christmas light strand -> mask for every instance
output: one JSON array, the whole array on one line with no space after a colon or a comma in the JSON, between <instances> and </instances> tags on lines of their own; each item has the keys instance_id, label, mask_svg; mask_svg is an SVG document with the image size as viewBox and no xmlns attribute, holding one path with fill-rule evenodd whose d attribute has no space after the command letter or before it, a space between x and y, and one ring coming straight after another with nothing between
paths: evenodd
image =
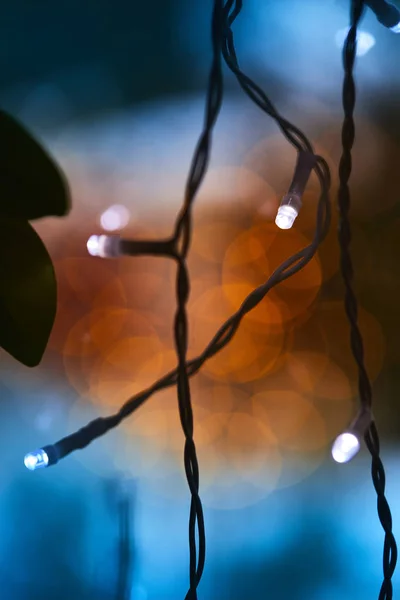
<instances>
[{"instance_id":1,"label":"christmas light strand","mask_svg":"<svg viewBox=\"0 0 400 600\"><path fill-rule=\"evenodd\" d=\"M234 336L244 316L258 305L272 288L301 270L312 258L329 230L331 213L329 194L331 180L329 168L325 160L314 153L312 145L303 132L280 115L264 92L239 68L232 27L242 8L242 0L215 0L212 19L212 37L213 55L206 104L204 128L196 148L186 187L184 203L178 218L173 236L165 240L125 240L115 236L92 236L88 243L88 251L95 256L106 257L151 255L169 257L177 262L177 278L176 285L177 307L174 324L174 336L179 366L149 387L126 402L116 414L98 418L76 432L25 457L25 465L33 470L55 464L73 451L84 448L94 440L118 425L158 391L176 384L181 424L185 437L184 464L191 495L191 504L189 520L190 584L186 600L197 600L197 588L203 572L205 559L205 533L203 513L199 493L199 472L193 435L193 417L190 394L189 379L200 370L203 364L226 346ZM191 287L185 260L190 248L192 224L191 208L206 172L210 156L212 132L222 103L223 89L221 57L235 76L246 95L265 113L274 119L285 137L296 149L298 154L294 177L288 191L279 208L276 221L278 226L285 229L291 226L301 207L302 196L313 169L322 188L317 208L315 233L312 242L277 268L267 281L249 294L240 307L220 328L203 352L193 360L186 361L188 329L186 305ZM392 577L397 559L397 549L392 530L391 514L385 495L385 474L379 455L379 438L372 412L372 390L364 364L363 343L357 320L357 301L352 287L353 269L350 252L351 231L349 221L350 193L348 184L351 172L351 152L354 141L354 126L355 88L353 75L356 47L357 28L365 5L361 0L351 0L351 26L345 43L343 56L344 68L343 98L344 118L342 133L343 151L339 169L340 186L338 195L340 260L341 272L345 287L345 308L351 331L351 347L359 372L360 411L346 431L337 437L331 452L337 462L345 462L356 454L363 436L372 457L372 476L378 499L378 514L385 533L384 556L384 579L378 600L392 600ZM198 532L199 551L196 546L196 527Z\"/></svg>"}]
</instances>

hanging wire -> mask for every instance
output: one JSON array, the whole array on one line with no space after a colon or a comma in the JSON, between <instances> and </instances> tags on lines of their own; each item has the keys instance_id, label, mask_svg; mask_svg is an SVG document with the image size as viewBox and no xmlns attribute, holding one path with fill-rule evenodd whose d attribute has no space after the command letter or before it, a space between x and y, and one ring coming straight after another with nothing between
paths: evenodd
<instances>
[{"instance_id":1,"label":"hanging wire","mask_svg":"<svg viewBox=\"0 0 400 600\"><path fill-rule=\"evenodd\" d=\"M243 5L242 0L229 0L225 8L227 15L225 23L223 54L225 62L229 68L234 74L243 90L256 105L264 112L274 119L278 124L283 134L294 147L299 151L304 151L313 152L312 146L310 142L301 130L280 115L262 89L240 70L238 63L231 26L234 22L240 13Z\"/></svg>"},{"instance_id":2,"label":"hanging wire","mask_svg":"<svg viewBox=\"0 0 400 600\"><path fill-rule=\"evenodd\" d=\"M211 31L213 56L207 93L204 128L197 145L189 172L185 193L184 203L176 224L173 240L176 249L177 271L176 291L177 305L174 324L174 333L175 345L178 358L177 381L178 402L180 419L185 438L184 453L184 467L191 495L189 522L189 541L190 559L189 563L190 587L186 596L186 600L197 600L197 590L204 568L206 547L205 528L203 510L199 494L199 469L194 438L193 414L189 378L186 367L188 343L188 322L186 308L190 292L190 281L186 261L191 242L192 224L191 208L204 177L209 163L213 130L222 105L223 93L223 79L221 63L223 0L215 0L213 9ZM197 558L196 535L196 525L198 534L199 550Z\"/></svg>"},{"instance_id":3,"label":"hanging wire","mask_svg":"<svg viewBox=\"0 0 400 600\"><path fill-rule=\"evenodd\" d=\"M351 0L351 26L344 45L343 54L344 77L342 102L344 111L344 119L342 129L342 154L339 166L339 182L338 199L339 223L338 236L340 248L340 267L345 289L345 309L350 327L350 335L351 347L358 369L358 380L359 396L362 408L370 409L372 404L372 387L365 366L363 341L358 324L358 305L355 293L353 289L353 265L350 252L351 232L349 213L351 203L350 196L349 181L352 169L352 157L351 153L355 138L355 130L354 115L356 96L356 90L353 74L356 52L357 28L362 17L365 4L363 0ZM393 596L392 578L397 560L397 546L392 530L392 521L391 512L385 496L385 472L380 456L380 445L378 431L373 419L365 435L365 441L372 458L371 470L373 483L377 494L377 503L378 515L385 534L383 557L383 566L384 578L379 595L379 600L391 600Z\"/></svg>"}]
</instances>

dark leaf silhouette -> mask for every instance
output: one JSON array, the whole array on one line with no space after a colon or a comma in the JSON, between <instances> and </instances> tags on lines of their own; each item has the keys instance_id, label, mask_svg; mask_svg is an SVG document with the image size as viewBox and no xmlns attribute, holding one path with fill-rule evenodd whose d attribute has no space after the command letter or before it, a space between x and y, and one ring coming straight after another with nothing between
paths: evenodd
<instances>
[{"instance_id":1,"label":"dark leaf silhouette","mask_svg":"<svg viewBox=\"0 0 400 600\"><path fill-rule=\"evenodd\" d=\"M0 216L30 220L47 216L64 216L69 210L70 204L68 184L61 170L47 153L23 126L7 113L0 111L0 189L1 193L0 210Z\"/></svg>"},{"instance_id":2,"label":"dark leaf silhouette","mask_svg":"<svg viewBox=\"0 0 400 600\"><path fill-rule=\"evenodd\" d=\"M49 255L39 236L27 221L0 218L0 346L22 363L31 367L38 365L43 355L53 324L56 312L57 291L54 269Z\"/></svg>"}]
</instances>

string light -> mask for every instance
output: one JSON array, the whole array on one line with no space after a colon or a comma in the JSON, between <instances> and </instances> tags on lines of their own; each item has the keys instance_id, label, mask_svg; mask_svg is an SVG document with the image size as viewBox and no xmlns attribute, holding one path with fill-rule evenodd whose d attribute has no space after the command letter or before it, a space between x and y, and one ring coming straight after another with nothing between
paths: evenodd
<instances>
[{"instance_id":1,"label":"string light","mask_svg":"<svg viewBox=\"0 0 400 600\"><path fill-rule=\"evenodd\" d=\"M191 504L189 521L190 587L185 600L197 600L197 588L203 572L205 560L205 526L199 492L199 472L193 435L193 418L190 393L189 378L198 372L204 363L226 346L234 336L244 316L256 307L273 287L292 276L310 262L330 227L330 170L325 160L314 153L312 145L302 132L279 114L263 91L239 68L233 36L232 27L242 8L242 0L214 0L212 23L213 60L210 72L204 124L189 173L183 206L177 220L174 234L169 240L153 241L137 241L123 240L117 236L92 236L87 243L90 254L102 257L115 257L124 254L134 256L145 254L169 257L177 262L177 308L174 324L174 337L179 366L145 390L127 401L116 414L96 419L81 429L57 442L25 457L25 465L31 470L52 465L75 450L84 448L94 440L118 425L158 391L173 385L177 385L179 413L185 438L184 464L191 495ZM221 67L221 55L248 97L265 113L275 120L286 138L298 151L296 171L288 195L284 197L277 215L277 226L288 229L293 223L301 206L301 198L312 170L318 177L321 193L317 208L315 233L311 243L288 259L277 268L266 282L255 289L246 297L238 310L224 323L204 350L197 358L187 362L186 355L188 331L186 308L190 287L186 261L191 239L191 208L208 166L211 146L211 136L222 103L223 87ZM332 448L335 459L344 462L356 454L363 434L372 458L372 478L378 497L378 514L385 533L384 556L384 575L379 600L392 600L392 576L397 562L397 549L393 534L390 510L385 497L385 474L379 455L379 438L375 423L371 416L372 392L364 364L362 339L357 322L357 302L352 286L353 269L349 248L351 236L348 214L350 206L349 180L351 171L351 151L354 140L354 120L355 90L353 71L356 49L357 28L365 5L363 0L351 0L351 25L344 47L344 67L343 104L345 116L342 134L343 152L339 167L340 185L338 197L339 217L339 238L341 253L341 269L345 287L345 307L351 330L351 346L359 373L360 413L348 430L338 437ZM199 546L198 554L196 543L196 527Z\"/></svg>"},{"instance_id":2,"label":"string light","mask_svg":"<svg viewBox=\"0 0 400 600\"><path fill-rule=\"evenodd\" d=\"M29 453L25 456L24 461L25 466L30 470L34 470L48 466L49 462L48 456L44 449L41 449L34 452Z\"/></svg>"},{"instance_id":3,"label":"string light","mask_svg":"<svg viewBox=\"0 0 400 600\"><path fill-rule=\"evenodd\" d=\"M339 435L334 442L332 448L332 455L335 461L339 463L345 463L351 460L359 452L362 440L371 424L372 418L371 411L368 409L361 409L358 415L350 425L347 430Z\"/></svg>"},{"instance_id":4,"label":"string light","mask_svg":"<svg viewBox=\"0 0 400 600\"><path fill-rule=\"evenodd\" d=\"M56 446L50 445L27 454L24 459L24 463L27 468L32 471L52 465L58 463L58 455Z\"/></svg>"},{"instance_id":5,"label":"string light","mask_svg":"<svg viewBox=\"0 0 400 600\"><path fill-rule=\"evenodd\" d=\"M131 240L122 239L119 235L103 235L91 235L87 243L87 247L89 254L96 257L105 258L115 258L121 256L135 256L146 255L176 257L177 255L173 239L162 241L157 240L153 241Z\"/></svg>"},{"instance_id":6,"label":"string light","mask_svg":"<svg viewBox=\"0 0 400 600\"><path fill-rule=\"evenodd\" d=\"M291 228L300 210L302 203L302 197L313 168L316 162L316 158L314 154L308 151L301 151L298 155L297 163L293 180L288 193L282 200L278 210L275 222L278 227L282 229L287 229Z\"/></svg>"},{"instance_id":7,"label":"string light","mask_svg":"<svg viewBox=\"0 0 400 600\"><path fill-rule=\"evenodd\" d=\"M350 29L345 42L343 55L344 77L342 100L344 115L342 130L342 154L339 165L339 183L338 200L339 220L338 237L340 249L340 267L345 289L344 305L350 328L350 343L354 358L358 368L359 395L361 407L360 412L367 415L371 412L372 402L372 387L365 366L363 340L358 323L358 303L353 287L353 278L354 270L350 251L351 231L349 216L350 206L350 196L349 181L352 169L352 150L355 138L354 114L356 93L353 72L357 46L357 29L362 17L365 6L364 0L351 0L351 10ZM371 418L369 424L360 417L358 427L366 425L364 438L372 459L371 473L378 500L377 505L379 518L385 533L383 556L383 566L384 576L379 595L379 600L392 600L393 596L392 578L397 562L397 546L392 530L392 516L385 494L385 472L380 456L380 441L375 421ZM339 443L346 442L347 455L356 454L357 446L355 438L339 437Z\"/></svg>"}]
</instances>

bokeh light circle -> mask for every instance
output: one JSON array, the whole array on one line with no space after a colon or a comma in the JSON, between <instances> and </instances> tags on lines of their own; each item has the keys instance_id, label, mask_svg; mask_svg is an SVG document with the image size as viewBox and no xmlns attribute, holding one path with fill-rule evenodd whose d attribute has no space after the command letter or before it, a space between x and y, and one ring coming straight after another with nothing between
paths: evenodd
<instances>
[{"instance_id":1,"label":"bokeh light circle","mask_svg":"<svg viewBox=\"0 0 400 600\"><path fill-rule=\"evenodd\" d=\"M302 234L295 230L284 231L284 234L273 225L267 223L251 229L239 235L227 250L223 265L222 278L225 290L229 299L229 284L236 284L241 283L255 288L266 282L277 267L293 255L308 245L309 241ZM315 300L322 282L322 277L319 259L315 256L304 268L268 292L268 297L280 311L284 321L288 321L302 314ZM231 300L236 304L236 297ZM268 312L269 308L264 309Z\"/></svg>"},{"instance_id":2,"label":"bokeh light circle","mask_svg":"<svg viewBox=\"0 0 400 600\"><path fill-rule=\"evenodd\" d=\"M242 382L251 381L264 374L274 369L283 347L284 341L284 334L282 328L265 325L262 331L256 333L253 328L244 319L235 334L226 347L204 364L203 371L212 377L233 382ZM219 286L208 290L190 306L190 357L200 354L224 322L233 314L226 297L224 289ZM276 308L273 312L276 316Z\"/></svg>"}]
</instances>

